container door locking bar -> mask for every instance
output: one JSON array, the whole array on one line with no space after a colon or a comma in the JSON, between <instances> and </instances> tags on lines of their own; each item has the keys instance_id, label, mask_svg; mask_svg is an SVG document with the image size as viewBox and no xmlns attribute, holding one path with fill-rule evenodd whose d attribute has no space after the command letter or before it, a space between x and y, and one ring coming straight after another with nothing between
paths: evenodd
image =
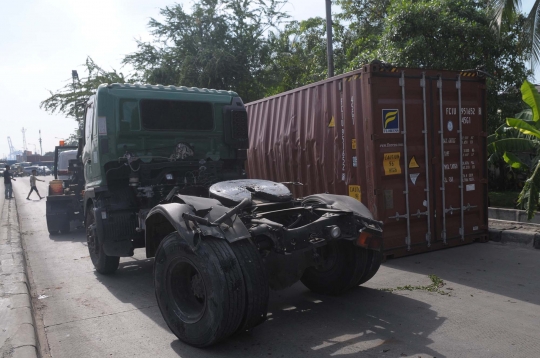
<instances>
[{"instance_id":1,"label":"container door locking bar","mask_svg":"<svg viewBox=\"0 0 540 358\"><path fill-rule=\"evenodd\" d=\"M431 245L431 219L430 215L431 211L430 206L430 192L429 169L429 164L428 141L427 112L426 109L426 87L425 72L422 73L422 78L420 82L420 86L422 87L423 95L423 104L424 126L423 130L424 138L425 162L425 166L426 184L425 190L427 198L427 209L425 213L427 217L427 231L426 236L427 246L430 247ZM418 211L418 217L423 214Z\"/></svg>"},{"instance_id":2,"label":"container door locking bar","mask_svg":"<svg viewBox=\"0 0 540 358\"><path fill-rule=\"evenodd\" d=\"M462 103L461 80L461 75L458 75L458 79L456 83L456 87L458 91L458 102L459 124L459 140L460 160L459 164L460 172L460 205L463 209L464 200L463 173L463 144L462 121ZM461 210L461 222L460 229L461 241L464 241L464 210Z\"/></svg>"},{"instance_id":3,"label":"container door locking bar","mask_svg":"<svg viewBox=\"0 0 540 358\"><path fill-rule=\"evenodd\" d=\"M406 107L405 88L405 75L403 70L401 76L399 83L402 89L402 99L403 121L403 128L402 135L403 133L404 157L405 179L405 189L404 193L406 197L406 208L407 230L407 235L405 239L407 246L407 250L410 251L411 243L410 225L409 206L409 196L408 177L409 179L408 170L408 158L407 135Z\"/></svg>"},{"instance_id":4,"label":"container door locking bar","mask_svg":"<svg viewBox=\"0 0 540 358\"><path fill-rule=\"evenodd\" d=\"M443 113L442 90L442 77L440 74L437 82L437 86L439 90L439 96L440 118L440 128L439 132L440 136L441 167L442 173L441 171L442 176L441 180L442 204L443 208L446 208L445 197L445 169L444 146L444 134ZM443 228L441 236L444 244L448 243L446 242L446 210L442 210L442 214Z\"/></svg>"}]
</instances>

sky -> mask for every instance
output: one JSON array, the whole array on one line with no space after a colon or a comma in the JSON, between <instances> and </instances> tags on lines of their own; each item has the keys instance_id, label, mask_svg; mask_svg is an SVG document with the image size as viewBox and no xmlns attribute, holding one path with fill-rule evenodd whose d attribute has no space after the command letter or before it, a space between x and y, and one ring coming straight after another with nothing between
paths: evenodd
<instances>
[{"instance_id":1,"label":"sky","mask_svg":"<svg viewBox=\"0 0 540 358\"><path fill-rule=\"evenodd\" d=\"M89 1L67 0L22 0L0 2L0 159L10 154L6 137L10 136L16 151L23 148L22 128L26 129L27 150L40 152L39 133L41 129L43 153L53 150L59 140L67 138L75 129L77 122L60 114L52 115L39 108L39 103L49 96L49 90L56 91L71 81L71 70L78 70L82 77L83 72L82 64L89 55L96 63L105 69L116 69L121 71L121 61L124 56L137 50L135 39L150 40L147 25L150 18L159 18L159 9L178 3L189 9L193 0L97 0ZM296 21L316 16L325 17L325 0L289 0L289 4L284 8ZM527 13L532 6L534 0L523 0L522 9ZM538 69L535 78L540 79Z\"/></svg>"},{"instance_id":2,"label":"sky","mask_svg":"<svg viewBox=\"0 0 540 358\"><path fill-rule=\"evenodd\" d=\"M150 40L147 25L150 18L159 18L159 9L178 3L190 10L193 0L97 0L89 1L67 0L21 0L21 1L0 1L0 159L10 154L6 137L10 136L16 151L23 148L22 127L26 129L27 150L40 152L39 133L41 128L43 153L53 150L59 140L67 138L75 129L77 122L60 114L52 115L39 108L39 103L49 97L49 90L56 91L71 81L71 70L78 70L80 76L84 74L82 64L89 55L96 63L105 69L120 69L122 57L137 50L135 39ZM325 16L325 0L291 0L284 9L297 21L316 16Z\"/></svg>"}]
</instances>

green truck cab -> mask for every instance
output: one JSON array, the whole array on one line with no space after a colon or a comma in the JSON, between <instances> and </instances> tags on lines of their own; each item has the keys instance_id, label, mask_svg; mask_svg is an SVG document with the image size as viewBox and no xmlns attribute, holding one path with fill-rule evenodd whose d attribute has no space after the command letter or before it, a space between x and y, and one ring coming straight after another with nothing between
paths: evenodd
<instances>
[{"instance_id":1,"label":"green truck cab","mask_svg":"<svg viewBox=\"0 0 540 358\"><path fill-rule=\"evenodd\" d=\"M97 214L99 218L94 219L102 233L102 249L104 254L112 257L131 256L134 248L144 247L144 216L147 211L159 203L175 188L175 193L208 196L208 187L215 182L245 177L244 164L248 142L247 133L247 117L243 102L235 92L158 85L102 84L86 104L84 129L81 158L85 180L84 210L87 215Z\"/></svg>"}]
</instances>

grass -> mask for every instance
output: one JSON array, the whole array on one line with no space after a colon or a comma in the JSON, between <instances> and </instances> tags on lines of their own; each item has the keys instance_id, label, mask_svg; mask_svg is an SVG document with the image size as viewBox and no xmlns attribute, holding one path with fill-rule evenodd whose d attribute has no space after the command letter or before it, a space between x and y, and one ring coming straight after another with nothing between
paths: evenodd
<instances>
[{"instance_id":1,"label":"grass","mask_svg":"<svg viewBox=\"0 0 540 358\"><path fill-rule=\"evenodd\" d=\"M413 291L418 290L431 292L438 293L442 295L449 295L449 292L441 290L446 284L442 279L435 275L432 274L428 276L432 282L430 285L422 286L418 285L418 286L407 285L405 286L401 286L394 288L385 288L380 290L388 292L401 291Z\"/></svg>"},{"instance_id":2,"label":"grass","mask_svg":"<svg viewBox=\"0 0 540 358\"><path fill-rule=\"evenodd\" d=\"M511 208L515 208L516 202L520 192L508 191L503 192L489 192L488 194L490 201L490 206L493 207Z\"/></svg>"}]
</instances>

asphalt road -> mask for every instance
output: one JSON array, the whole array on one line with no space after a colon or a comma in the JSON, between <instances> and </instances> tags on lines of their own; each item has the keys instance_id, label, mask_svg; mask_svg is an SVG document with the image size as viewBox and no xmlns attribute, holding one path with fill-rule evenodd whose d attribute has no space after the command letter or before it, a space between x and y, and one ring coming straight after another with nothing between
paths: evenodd
<instances>
[{"instance_id":1,"label":"asphalt road","mask_svg":"<svg viewBox=\"0 0 540 358\"><path fill-rule=\"evenodd\" d=\"M152 279L153 260L144 258L144 250L137 250L135 257L122 259L117 273L110 277L95 273L88 254L84 231L74 229L67 235L50 236L47 232L45 218L45 200L25 200L29 187L28 178L21 178L13 184L32 279L35 308L44 356L61 357L296 357L326 357L330 356L373 357L540 357L540 251L492 244L476 244L388 261L370 282L338 298L313 294L300 283L284 291L271 292L269 320L250 333L238 335L221 344L205 349L193 348L176 339L164 322L155 301ZM435 275L445 281L444 294L413 288L389 292L381 290L407 286L425 286L431 283L429 275ZM41 195L46 194L46 183L38 182Z\"/></svg>"}]
</instances>

